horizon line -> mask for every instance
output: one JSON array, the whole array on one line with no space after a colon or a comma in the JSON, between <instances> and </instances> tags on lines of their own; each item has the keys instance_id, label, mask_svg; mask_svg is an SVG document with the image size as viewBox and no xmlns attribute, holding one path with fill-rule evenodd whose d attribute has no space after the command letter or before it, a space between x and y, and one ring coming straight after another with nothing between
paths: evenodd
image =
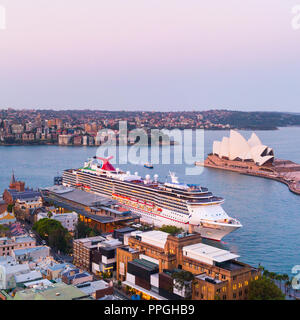
<instances>
[{"instance_id":1,"label":"horizon line","mask_svg":"<svg viewBox=\"0 0 300 320\"><path fill-rule=\"evenodd\" d=\"M23 111L94 111L117 112L142 112L161 113L165 113L188 112L196 112L219 111L226 111L233 112L252 113L254 112L259 113L282 113L299 114L299 112L292 111L268 110L247 110L249 111L236 109L218 108L214 108L199 110L194 109L192 110L181 109L181 110L166 110L165 111L149 109L134 109L130 110L126 109L118 109L114 110L109 107L105 107L105 109L102 107L76 107L72 108L68 107L58 109L54 107L43 107L23 108L9 107L1 108L0 106L0 111L8 110Z\"/></svg>"}]
</instances>

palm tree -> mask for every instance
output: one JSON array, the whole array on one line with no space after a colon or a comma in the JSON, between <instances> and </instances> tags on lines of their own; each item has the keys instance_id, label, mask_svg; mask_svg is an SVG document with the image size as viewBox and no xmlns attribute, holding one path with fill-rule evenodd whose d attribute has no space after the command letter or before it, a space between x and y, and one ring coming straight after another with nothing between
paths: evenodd
<instances>
[{"instance_id":1,"label":"palm tree","mask_svg":"<svg viewBox=\"0 0 300 320\"><path fill-rule=\"evenodd\" d=\"M281 281L283 280L283 276L280 274L275 274L274 280L276 280L280 282L280 290L281 288Z\"/></svg>"},{"instance_id":2,"label":"palm tree","mask_svg":"<svg viewBox=\"0 0 300 320\"><path fill-rule=\"evenodd\" d=\"M264 269L263 274L263 276L268 278L270 276L270 272L268 270Z\"/></svg>"},{"instance_id":3,"label":"palm tree","mask_svg":"<svg viewBox=\"0 0 300 320\"><path fill-rule=\"evenodd\" d=\"M291 285L292 285L292 282L290 280L286 280L288 281L285 281L285 294L289 293Z\"/></svg>"},{"instance_id":4,"label":"palm tree","mask_svg":"<svg viewBox=\"0 0 300 320\"><path fill-rule=\"evenodd\" d=\"M286 286L286 282L290 281L289 280L289 275L285 273L285 274L282 275L282 280L285 281L285 294L286 292L286 288L287 290Z\"/></svg>"},{"instance_id":5,"label":"palm tree","mask_svg":"<svg viewBox=\"0 0 300 320\"><path fill-rule=\"evenodd\" d=\"M269 278L272 280L274 280L276 277L276 273L274 272L270 272L269 274Z\"/></svg>"},{"instance_id":6,"label":"palm tree","mask_svg":"<svg viewBox=\"0 0 300 320\"><path fill-rule=\"evenodd\" d=\"M259 264L258 269L262 274L265 270L265 268Z\"/></svg>"}]
</instances>

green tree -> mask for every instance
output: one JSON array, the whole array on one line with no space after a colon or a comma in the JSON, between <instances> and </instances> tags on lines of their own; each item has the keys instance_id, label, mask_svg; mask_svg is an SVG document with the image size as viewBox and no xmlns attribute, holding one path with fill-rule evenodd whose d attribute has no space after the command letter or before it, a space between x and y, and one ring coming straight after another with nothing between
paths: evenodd
<instances>
[{"instance_id":1,"label":"green tree","mask_svg":"<svg viewBox=\"0 0 300 320\"><path fill-rule=\"evenodd\" d=\"M78 239L88 237L96 236L101 234L97 229L93 229L91 228L85 223L81 221L78 221L77 225L75 227L75 238Z\"/></svg>"},{"instance_id":2,"label":"green tree","mask_svg":"<svg viewBox=\"0 0 300 320\"><path fill-rule=\"evenodd\" d=\"M170 234L173 235L175 235L180 233L184 230L181 228L179 228L175 226L167 225L163 225L159 230Z\"/></svg>"},{"instance_id":3,"label":"green tree","mask_svg":"<svg viewBox=\"0 0 300 320\"><path fill-rule=\"evenodd\" d=\"M14 205L12 204L8 204L7 209L8 212L11 213L12 213Z\"/></svg>"},{"instance_id":4,"label":"green tree","mask_svg":"<svg viewBox=\"0 0 300 320\"><path fill-rule=\"evenodd\" d=\"M8 227L4 225L0 225L0 235L1 237L5 236L3 237L7 236L8 232L9 234L9 229Z\"/></svg>"},{"instance_id":5,"label":"green tree","mask_svg":"<svg viewBox=\"0 0 300 320\"><path fill-rule=\"evenodd\" d=\"M250 281L249 286L249 292L248 299L251 300L284 300L285 296L282 292L280 288L270 279L265 277L258 278L260 279L254 281L254 280Z\"/></svg>"},{"instance_id":6,"label":"green tree","mask_svg":"<svg viewBox=\"0 0 300 320\"><path fill-rule=\"evenodd\" d=\"M270 272L268 270L264 269L263 274L264 277L269 277Z\"/></svg>"},{"instance_id":7,"label":"green tree","mask_svg":"<svg viewBox=\"0 0 300 320\"><path fill-rule=\"evenodd\" d=\"M40 220L34 224L33 229L39 234L42 239L46 240L47 244L52 248L59 250L65 253L69 252L71 245L71 237L67 229L64 228L60 222L52 219L45 218Z\"/></svg>"},{"instance_id":8,"label":"green tree","mask_svg":"<svg viewBox=\"0 0 300 320\"><path fill-rule=\"evenodd\" d=\"M174 287L178 290L180 291L184 289L185 291L185 299L187 299L191 298L192 291L191 290L191 286L193 279L194 281L194 276L191 272L183 270L175 272L172 273L172 277L175 281Z\"/></svg>"}]
</instances>

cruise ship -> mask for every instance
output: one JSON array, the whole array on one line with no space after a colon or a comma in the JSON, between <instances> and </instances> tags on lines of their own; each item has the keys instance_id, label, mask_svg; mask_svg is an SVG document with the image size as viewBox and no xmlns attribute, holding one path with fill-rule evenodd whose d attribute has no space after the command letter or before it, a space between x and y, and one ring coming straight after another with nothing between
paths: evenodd
<instances>
[{"instance_id":1,"label":"cruise ship","mask_svg":"<svg viewBox=\"0 0 300 320\"><path fill-rule=\"evenodd\" d=\"M155 226L160 227L164 225L171 225L182 228L185 231L200 233L202 237L220 241L226 235L242 226L240 222L233 218L229 217L222 207L223 198L214 196L207 188L197 185L180 183L175 173L170 172L171 181L163 183L158 181L158 175L154 175L152 180L149 174L142 178L136 171L133 175L129 171L125 172L116 167L116 170L109 161L112 157L104 158L94 157L87 160L82 168L76 169L69 169L64 171L62 181L63 185L73 187L84 188L89 191L110 197L118 201L123 206L140 215L142 222Z\"/></svg>"}]
</instances>

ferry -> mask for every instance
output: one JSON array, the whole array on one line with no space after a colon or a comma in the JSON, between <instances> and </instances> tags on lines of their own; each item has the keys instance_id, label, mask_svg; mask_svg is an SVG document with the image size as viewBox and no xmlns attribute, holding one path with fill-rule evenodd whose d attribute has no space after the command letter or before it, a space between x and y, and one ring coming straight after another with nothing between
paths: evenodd
<instances>
[{"instance_id":1,"label":"ferry","mask_svg":"<svg viewBox=\"0 0 300 320\"><path fill-rule=\"evenodd\" d=\"M150 163L148 162L144 164L144 167L149 169L153 169L153 165Z\"/></svg>"},{"instance_id":2,"label":"ferry","mask_svg":"<svg viewBox=\"0 0 300 320\"><path fill-rule=\"evenodd\" d=\"M241 223L236 219L229 217L222 207L224 199L213 195L207 188L194 184L190 184L180 183L175 173L170 172L171 181L163 183L159 182L157 173L153 177L146 175L143 179L136 171L133 175L129 171L125 172L113 166L109 161L112 157L105 158L97 157L93 157L88 159L81 168L75 169L68 169L63 172L63 179L62 184L69 187L76 187L80 184L89 187L89 191L115 199L126 208L140 215L142 222L159 227L163 225L172 225L183 229L184 231L200 233L202 237L220 241L225 236L231 232L242 227Z\"/></svg>"}]
</instances>

